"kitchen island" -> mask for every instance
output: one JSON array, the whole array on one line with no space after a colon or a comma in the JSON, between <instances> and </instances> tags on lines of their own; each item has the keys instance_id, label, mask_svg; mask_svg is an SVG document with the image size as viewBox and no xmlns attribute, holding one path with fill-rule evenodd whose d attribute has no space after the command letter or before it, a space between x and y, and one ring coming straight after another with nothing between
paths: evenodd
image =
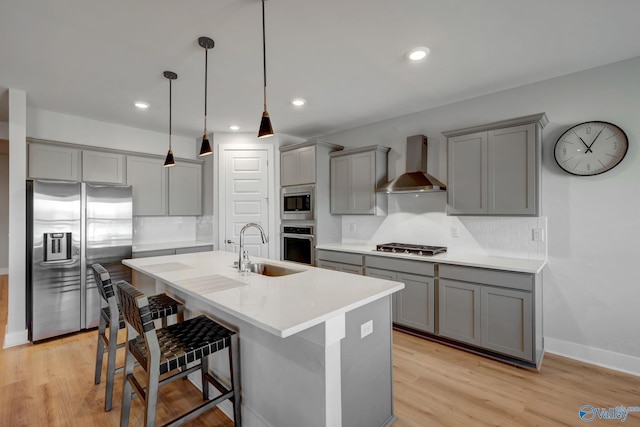
<instances>
[{"instance_id":1,"label":"kitchen island","mask_svg":"<svg viewBox=\"0 0 640 427\"><path fill-rule=\"evenodd\" d=\"M233 266L238 254L223 252L197 253L125 260L124 264L156 281L156 292L164 292L184 301L188 316L205 313L240 334L241 384L243 425L283 427L290 426L389 426L395 419L393 412L391 344L391 295L404 288L403 283L319 269L299 264L256 258L251 260L297 270L294 274L272 277L255 273L241 274ZM214 371L228 376L228 360L225 353L212 355L211 365ZM228 414L232 414L231 405L221 407Z\"/></svg>"}]
</instances>

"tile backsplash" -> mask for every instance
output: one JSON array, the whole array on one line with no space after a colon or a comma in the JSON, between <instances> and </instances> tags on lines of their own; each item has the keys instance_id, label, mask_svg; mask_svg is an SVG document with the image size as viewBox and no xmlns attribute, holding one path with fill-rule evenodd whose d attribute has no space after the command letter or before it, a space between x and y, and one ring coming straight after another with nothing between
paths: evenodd
<instances>
[{"instance_id":1,"label":"tile backsplash","mask_svg":"<svg viewBox=\"0 0 640 427\"><path fill-rule=\"evenodd\" d=\"M429 193L427 194L407 194L389 195L389 207L387 216L381 217L362 215L342 217L342 242L347 243L377 244L395 242L447 246L449 253L462 252L493 256L500 256L531 259L545 259L547 255L547 217L497 217L475 216L447 216L445 212L446 206L446 193ZM533 240L533 229L539 230L543 240Z\"/></svg>"}]
</instances>

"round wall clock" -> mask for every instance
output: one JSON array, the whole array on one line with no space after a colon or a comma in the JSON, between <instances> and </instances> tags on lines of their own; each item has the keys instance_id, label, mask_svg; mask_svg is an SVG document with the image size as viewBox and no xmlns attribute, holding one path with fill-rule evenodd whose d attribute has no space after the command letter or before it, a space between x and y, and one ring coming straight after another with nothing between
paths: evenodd
<instances>
[{"instance_id":1,"label":"round wall clock","mask_svg":"<svg viewBox=\"0 0 640 427\"><path fill-rule=\"evenodd\" d=\"M555 144L554 155L557 164L568 173L581 176L589 176L603 173L613 168L621 162L627 152L628 140L624 131L612 123L600 121L589 121L572 127L562 134Z\"/></svg>"}]
</instances>

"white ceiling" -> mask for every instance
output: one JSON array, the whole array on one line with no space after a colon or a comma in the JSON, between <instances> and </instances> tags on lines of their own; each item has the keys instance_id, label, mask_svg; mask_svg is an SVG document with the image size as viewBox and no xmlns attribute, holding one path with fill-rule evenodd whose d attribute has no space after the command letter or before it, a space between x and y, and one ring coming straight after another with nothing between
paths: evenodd
<instances>
[{"instance_id":1,"label":"white ceiling","mask_svg":"<svg viewBox=\"0 0 640 427\"><path fill-rule=\"evenodd\" d=\"M639 32L640 0L268 0L266 6L268 107L276 133L313 137L395 117L640 55ZM200 137L203 128L204 50L196 44L199 36L213 37L216 47L209 52L208 131L228 131L229 124L238 124L242 131L256 132L262 111L262 65L261 10L260 0L57 0L3 0L0 6L0 120L7 121L7 87L27 92L27 106L168 133L169 87L162 71L171 70L180 76L173 84L173 134ZM431 55L420 64L409 64L403 57L410 48L423 45L431 48ZM297 109L288 102L294 97L304 97L309 104ZM148 111L139 111L132 104L139 99L152 104Z\"/></svg>"}]
</instances>

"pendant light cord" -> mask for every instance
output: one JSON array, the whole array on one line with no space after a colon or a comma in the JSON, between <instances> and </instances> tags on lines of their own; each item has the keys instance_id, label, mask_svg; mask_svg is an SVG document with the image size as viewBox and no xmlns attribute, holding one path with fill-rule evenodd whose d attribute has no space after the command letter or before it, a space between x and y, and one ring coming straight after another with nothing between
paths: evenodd
<instances>
[{"instance_id":1,"label":"pendant light cord","mask_svg":"<svg viewBox=\"0 0 640 427\"><path fill-rule=\"evenodd\" d=\"M204 113L204 134L206 137L207 121L207 88L208 66L208 48L205 48L205 80Z\"/></svg>"},{"instance_id":2,"label":"pendant light cord","mask_svg":"<svg viewBox=\"0 0 640 427\"><path fill-rule=\"evenodd\" d=\"M264 94L264 111L267 111L266 100L266 84L267 86L266 79L266 48L265 25L265 3L264 5L265 0L262 0L262 18L263 40L263 63L264 91L263 96Z\"/></svg>"},{"instance_id":3,"label":"pendant light cord","mask_svg":"<svg viewBox=\"0 0 640 427\"><path fill-rule=\"evenodd\" d=\"M169 92L170 98L170 104L169 102L170 108L170 112L169 117L170 115L169 126L169 149L171 152L172 144L172 94L172 79L169 79L170 83L170 88Z\"/></svg>"}]
</instances>

